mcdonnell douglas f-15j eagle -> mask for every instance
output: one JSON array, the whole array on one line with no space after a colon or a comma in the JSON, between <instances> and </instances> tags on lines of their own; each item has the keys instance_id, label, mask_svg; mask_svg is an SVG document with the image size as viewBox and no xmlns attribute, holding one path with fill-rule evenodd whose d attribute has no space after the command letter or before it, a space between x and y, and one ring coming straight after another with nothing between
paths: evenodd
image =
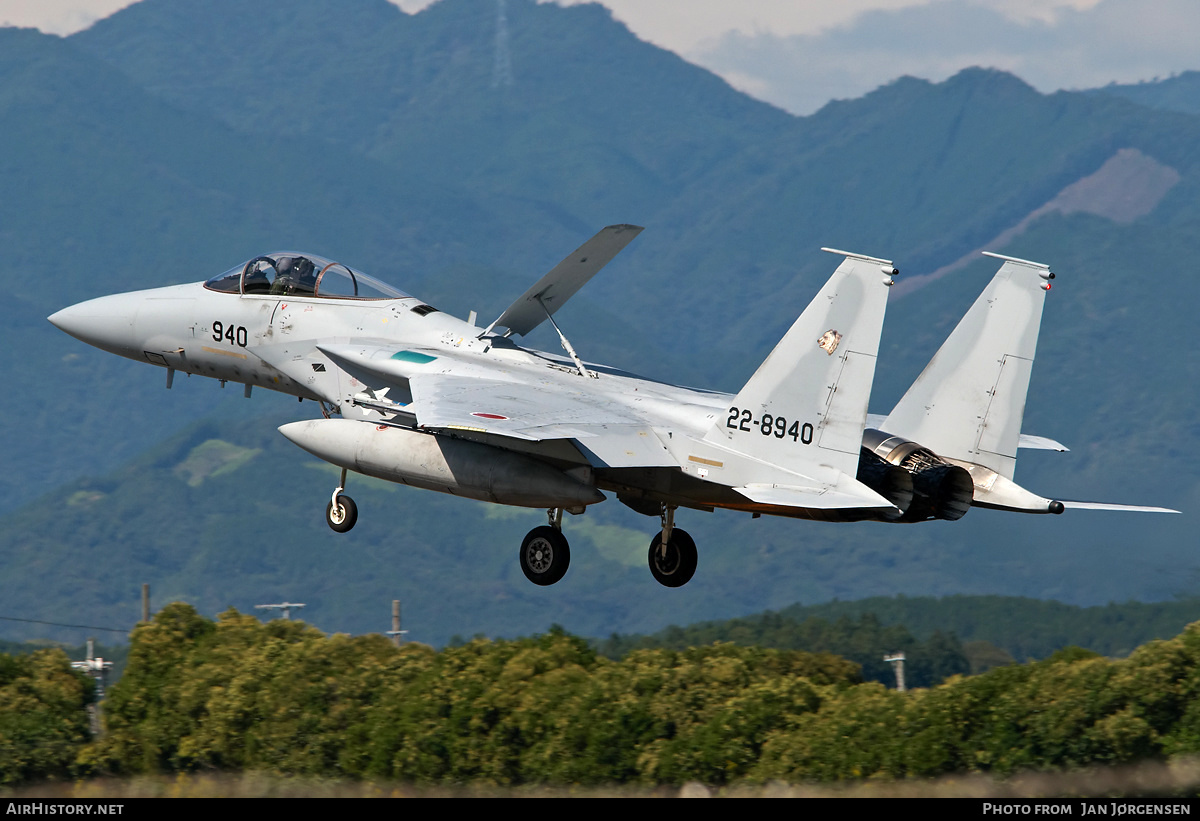
<instances>
[{"instance_id":1,"label":"mcdonnell douglas f-15j eagle","mask_svg":"<svg viewBox=\"0 0 1200 821\"><path fill-rule=\"evenodd\" d=\"M675 509L730 509L819 520L905 522L960 518L973 505L1036 513L1059 513L1072 504L1039 497L1011 481L1018 446L1063 448L1050 440L1020 435L1020 427L1044 295L1052 275L1045 265L1009 258L920 378L886 419L867 414L888 290L897 272L890 261L826 248L845 259L739 393L732 395L668 385L581 360L553 318L558 309L642 230L634 225L607 226L549 272L485 328L451 316L339 262L304 253L283 252L260 256L204 282L100 297L58 311L49 320L67 333L104 350L166 368L168 389L177 371L256 386L320 402L324 418L283 424L284 437L343 471L325 511L329 527L344 533L357 521L357 507L344 491L347 471L478 500L548 510L549 522L526 535L518 555L523 573L537 585L554 584L569 568L569 546L561 530L562 512L580 513L610 492L633 510L662 519L647 554L651 573L663 586L678 587L690 580L698 564L695 542L675 524ZM568 357L526 349L510 341L547 321L555 327Z\"/></svg>"}]
</instances>

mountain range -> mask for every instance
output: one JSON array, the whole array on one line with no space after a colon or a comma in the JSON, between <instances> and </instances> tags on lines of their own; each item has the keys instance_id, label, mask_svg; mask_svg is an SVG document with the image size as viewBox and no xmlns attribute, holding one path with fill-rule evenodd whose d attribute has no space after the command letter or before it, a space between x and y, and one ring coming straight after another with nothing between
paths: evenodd
<instances>
[{"instance_id":1,"label":"mountain range","mask_svg":"<svg viewBox=\"0 0 1200 821\"><path fill-rule=\"evenodd\" d=\"M634 632L840 597L1005 593L1088 604L1196 593L1194 516L1200 497L1194 261L1200 225L1200 87L1180 77L1154 84L1042 95L1011 74L972 68L938 84L907 78L799 118L738 93L717 77L635 37L600 7L508 2L508 62L498 57L494 2L445 0L410 16L384 0L271 2L144 0L68 38L0 28L0 241L13 272L0 315L8 334L0 491L0 600L9 615L44 618L65 608L108 625L136 619L140 583L211 612L276 596L309 603L323 628L357 631L384 627L391 598L405 600L406 622L435 644L454 634L536 632L557 621L576 633ZM576 548L571 574L553 589L531 589L515 568L518 539L543 515L362 482L360 526L340 540L320 520L334 477L274 433L275 424L314 415L315 407L256 392L250 402L203 379L180 380L166 393L161 372L89 349L53 329L43 317L89 296L204 279L267 250L296 247L348 262L461 317L476 309L485 322L601 225L633 221L649 229L558 316L582 356L670 381L737 391L833 268L822 244L895 259L902 275L890 303L871 410L888 412L995 270L982 248L1049 263L1059 275L1048 297L1024 430L1066 442L1071 453L1023 452L1016 479L1045 496L1163 504L1185 510L1174 517L1101 513L1029 518L974 509L960 524L836 526L689 512L684 523L702 547L697 579L681 591L658 591L643 566L655 522L610 503L566 523ZM558 341L540 328L529 343L553 351Z\"/></svg>"}]
</instances>

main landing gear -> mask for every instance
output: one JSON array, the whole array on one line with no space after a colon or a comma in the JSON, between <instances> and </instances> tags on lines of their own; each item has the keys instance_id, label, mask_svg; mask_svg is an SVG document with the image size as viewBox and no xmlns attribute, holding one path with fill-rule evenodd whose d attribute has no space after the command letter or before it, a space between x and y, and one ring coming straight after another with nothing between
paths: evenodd
<instances>
[{"instance_id":1,"label":"main landing gear","mask_svg":"<svg viewBox=\"0 0 1200 821\"><path fill-rule=\"evenodd\" d=\"M648 553L648 562L652 576L661 584L668 587L681 587L691 579L697 569L698 557L695 542L686 531L674 527L674 506L663 504L661 510L662 530L655 536L650 545Z\"/></svg>"},{"instance_id":2,"label":"main landing gear","mask_svg":"<svg viewBox=\"0 0 1200 821\"><path fill-rule=\"evenodd\" d=\"M332 494L331 500L326 509L326 520L331 529L340 533L345 533L352 529L356 523L358 514L356 505L352 498L342 493L346 483L347 470L342 468L339 485Z\"/></svg>"},{"instance_id":3,"label":"main landing gear","mask_svg":"<svg viewBox=\"0 0 1200 821\"><path fill-rule=\"evenodd\" d=\"M540 586L553 585L564 577L570 565L570 547L561 531L563 508L551 508L547 511L549 523L532 529L523 540L518 557L522 572L532 582ZM667 587L676 588L685 585L697 570L698 558L695 542L687 532L674 526L675 506L663 504L660 508L662 527L651 542L648 551L648 564L654 580ZM358 516L357 507L353 499L344 493L347 471L343 468L339 484L326 508L326 520L331 530L345 534L355 526Z\"/></svg>"},{"instance_id":4,"label":"main landing gear","mask_svg":"<svg viewBox=\"0 0 1200 821\"><path fill-rule=\"evenodd\" d=\"M530 531L522 542L519 555L520 566L526 577L535 584L542 586L552 585L562 579L567 571L570 561L569 543L561 531L562 508L552 508L547 511L549 519L549 525L537 527Z\"/></svg>"},{"instance_id":5,"label":"main landing gear","mask_svg":"<svg viewBox=\"0 0 1200 821\"><path fill-rule=\"evenodd\" d=\"M542 586L552 585L562 579L570 564L570 552L567 540L561 531L562 508L548 509L549 524L535 528L528 533L522 543L519 554L519 561L523 573L533 583ZM648 553L648 563L654 579L666 587L681 587L691 579L697 568L698 558L695 542L686 531L674 527L675 506L661 505L662 529L651 542Z\"/></svg>"}]
</instances>

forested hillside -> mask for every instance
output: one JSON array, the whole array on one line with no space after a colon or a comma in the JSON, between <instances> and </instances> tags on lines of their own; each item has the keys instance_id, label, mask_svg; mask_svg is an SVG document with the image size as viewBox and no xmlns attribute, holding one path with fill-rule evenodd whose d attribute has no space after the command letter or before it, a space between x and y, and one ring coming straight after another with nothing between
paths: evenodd
<instances>
[{"instance_id":1,"label":"forested hillside","mask_svg":"<svg viewBox=\"0 0 1200 821\"><path fill-rule=\"evenodd\" d=\"M717 642L781 649L836 653L861 665L865 679L891 685L895 682L894 671L881 658L897 652L906 653L906 681L915 686L930 686L953 674L982 671L1020 661L1042 660L1073 645L1107 657L1126 658L1138 645L1172 636L1200 616L1200 600L1186 599L1149 604L1134 602L1087 607L1016 597L990 596L949 596L940 598L897 596L807 605L797 603L780 610L729 620L674 626L650 635L613 635L597 645L605 655L615 659L635 649L680 649Z\"/></svg>"}]
</instances>

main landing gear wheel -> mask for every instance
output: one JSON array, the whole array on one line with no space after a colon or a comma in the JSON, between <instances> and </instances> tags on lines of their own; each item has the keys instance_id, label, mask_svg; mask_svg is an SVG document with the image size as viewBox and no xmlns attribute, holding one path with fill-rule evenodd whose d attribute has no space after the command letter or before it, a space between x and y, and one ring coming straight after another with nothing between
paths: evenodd
<instances>
[{"instance_id":1,"label":"main landing gear wheel","mask_svg":"<svg viewBox=\"0 0 1200 821\"><path fill-rule=\"evenodd\" d=\"M673 527L665 552L662 548L662 532L656 534L649 547L648 560L651 573L657 582L668 587L681 587L691 579L697 569L698 559L697 549L694 541L687 532Z\"/></svg>"},{"instance_id":2,"label":"main landing gear wheel","mask_svg":"<svg viewBox=\"0 0 1200 821\"><path fill-rule=\"evenodd\" d=\"M540 526L529 532L521 545L519 559L521 568L526 577L535 584L543 586L551 585L563 578L569 566L570 554L568 542L559 530L551 526Z\"/></svg>"},{"instance_id":3,"label":"main landing gear wheel","mask_svg":"<svg viewBox=\"0 0 1200 821\"><path fill-rule=\"evenodd\" d=\"M352 529L356 523L358 514L356 505L352 498L344 494L339 494L327 504L326 513L326 520L331 529L339 533L345 533Z\"/></svg>"}]
</instances>

